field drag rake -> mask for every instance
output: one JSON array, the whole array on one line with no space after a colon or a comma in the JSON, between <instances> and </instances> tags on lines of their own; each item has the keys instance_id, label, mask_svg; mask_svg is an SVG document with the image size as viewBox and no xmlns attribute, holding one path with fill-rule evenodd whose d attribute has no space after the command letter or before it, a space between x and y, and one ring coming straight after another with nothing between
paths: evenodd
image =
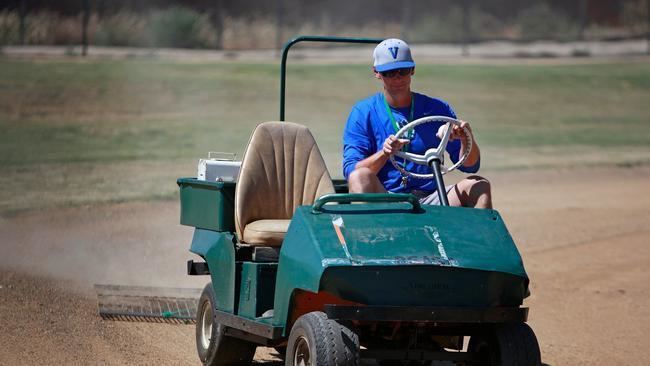
<instances>
[{"instance_id":1,"label":"field drag rake","mask_svg":"<svg viewBox=\"0 0 650 366\"><path fill-rule=\"evenodd\" d=\"M98 312L103 320L177 324L194 324L198 302L202 289L162 287L152 287L96 284L94 287L97 295L98 307Z\"/></svg>"}]
</instances>

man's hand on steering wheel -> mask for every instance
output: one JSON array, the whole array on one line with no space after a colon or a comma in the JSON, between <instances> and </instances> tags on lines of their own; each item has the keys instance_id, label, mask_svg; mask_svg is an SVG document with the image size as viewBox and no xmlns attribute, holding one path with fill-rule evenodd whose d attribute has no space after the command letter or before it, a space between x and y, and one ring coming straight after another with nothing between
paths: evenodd
<instances>
[{"instance_id":1,"label":"man's hand on steering wheel","mask_svg":"<svg viewBox=\"0 0 650 366\"><path fill-rule=\"evenodd\" d=\"M411 141L407 139L402 139L398 138L391 134L385 141L383 145L383 151L386 156L390 156L401 150L404 145L408 144Z\"/></svg>"},{"instance_id":2,"label":"man's hand on steering wheel","mask_svg":"<svg viewBox=\"0 0 650 366\"><path fill-rule=\"evenodd\" d=\"M469 122L459 120L460 125L453 125L453 127L450 136L449 141L453 141L460 138L462 142L466 141L467 137L465 133L465 129L469 130L471 136L471 128ZM437 132L436 135L440 140L444 136L446 125L441 125Z\"/></svg>"},{"instance_id":3,"label":"man's hand on steering wheel","mask_svg":"<svg viewBox=\"0 0 650 366\"><path fill-rule=\"evenodd\" d=\"M433 173L428 174L424 174L407 171L395 161L395 156L399 157L417 164L430 166L433 162L437 161L441 169L441 173L444 174L456 169L462 165L468 157L472 149L474 142L472 134L469 128L469 123L461 121L445 116L427 116L410 122L401 128L394 136L390 136L385 142L384 149L388 147L392 155L388 155L393 166L404 176L411 176L416 178L425 179L433 177ZM438 146L429 148L422 154L399 151L394 149L397 143L401 143L399 140L410 130L422 124L429 123L439 123L444 123L437 132L440 142ZM457 160L452 166L444 166L444 154L449 141L458 138L462 138L460 155Z\"/></svg>"}]
</instances>

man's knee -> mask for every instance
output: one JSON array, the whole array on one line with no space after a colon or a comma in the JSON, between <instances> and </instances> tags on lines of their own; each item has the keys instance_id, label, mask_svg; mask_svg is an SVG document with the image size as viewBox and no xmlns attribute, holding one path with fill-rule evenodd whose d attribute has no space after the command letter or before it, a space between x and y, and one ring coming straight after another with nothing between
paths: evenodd
<instances>
[{"instance_id":1,"label":"man's knee","mask_svg":"<svg viewBox=\"0 0 650 366\"><path fill-rule=\"evenodd\" d=\"M472 175L467 177L464 181L466 182L467 189L464 191L471 192L477 194L491 194L491 185L489 181L485 178L481 176L476 175Z\"/></svg>"},{"instance_id":2,"label":"man's knee","mask_svg":"<svg viewBox=\"0 0 650 366\"><path fill-rule=\"evenodd\" d=\"M375 176L372 171L368 168L359 168L354 170L349 174L348 181L350 185L350 183L365 182L371 179L371 177Z\"/></svg>"},{"instance_id":3,"label":"man's knee","mask_svg":"<svg viewBox=\"0 0 650 366\"><path fill-rule=\"evenodd\" d=\"M348 186L350 193L377 193L382 191L383 187L379 181L376 175L368 168L361 167L352 171L348 177Z\"/></svg>"},{"instance_id":4,"label":"man's knee","mask_svg":"<svg viewBox=\"0 0 650 366\"><path fill-rule=\"evenodd\" d=\"M491 189L490 181L480 176L474 175L466 178L457 184L457 193L461 206L483 208L492 208Z\"/></svg>"}]
</instances>

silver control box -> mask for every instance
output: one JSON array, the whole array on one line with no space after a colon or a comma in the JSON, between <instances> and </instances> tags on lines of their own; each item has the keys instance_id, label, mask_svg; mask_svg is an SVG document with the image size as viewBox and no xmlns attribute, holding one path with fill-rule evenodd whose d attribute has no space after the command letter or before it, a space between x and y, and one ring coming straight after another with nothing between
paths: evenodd
<instances>
[{"instance_id":1,"label":"silver control box","mask_svg":"<svg viewBox=\"0 0 650 366\"><path fill-rule=\"evenodd\" d=\"M199 180L215 182L236 182L239 172L241 164L241 161L235 161L235 154L225 153L216 153L210 152L208 155L208 159L200 159L198 165L198 170L197 179Z\"/></svg>"}]
</instances>

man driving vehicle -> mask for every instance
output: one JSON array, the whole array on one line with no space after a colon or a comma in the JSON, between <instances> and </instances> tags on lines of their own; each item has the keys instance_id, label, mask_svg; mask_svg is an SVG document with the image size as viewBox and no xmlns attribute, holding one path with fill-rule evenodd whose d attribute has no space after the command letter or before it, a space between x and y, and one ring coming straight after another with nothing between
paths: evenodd
<instances>
[{"instance_id":1,"label":"man driving vehicle","mask_svg":"<svg viewBox=\"0 0 650 366\"><path fill-rule=\"evenodd\" d=\"M411 193L418 197L423 204L440 204L435 180L415 178L402 173L388 160L400 150L422 155L427 149L438 146L445 131L443 122L420 124L397 139L396 133L408 123L426 116L443 116L456 119L456 115L450 105L444 101L411 91L411 80L415 73L415 66L408 43L398 39L385 39L374 49L373 76L382 82L383 90L357 103L350 112L343 135L343 169L350 193ZM492 208L490 183L484 178L477 175L470 175L456 184L444 187L450 205L481 208ZM471 134L465 134L471 128L468 122L461 121L459 125L453 125L446 151L455 164L466 149L467 138L471 139L471 149L458 169L466 173L476 173L480 167L480 151ZM421 174L430 174L432 170L427 166L405 161L403 170Z\"/></svg>"}]
</instances>

